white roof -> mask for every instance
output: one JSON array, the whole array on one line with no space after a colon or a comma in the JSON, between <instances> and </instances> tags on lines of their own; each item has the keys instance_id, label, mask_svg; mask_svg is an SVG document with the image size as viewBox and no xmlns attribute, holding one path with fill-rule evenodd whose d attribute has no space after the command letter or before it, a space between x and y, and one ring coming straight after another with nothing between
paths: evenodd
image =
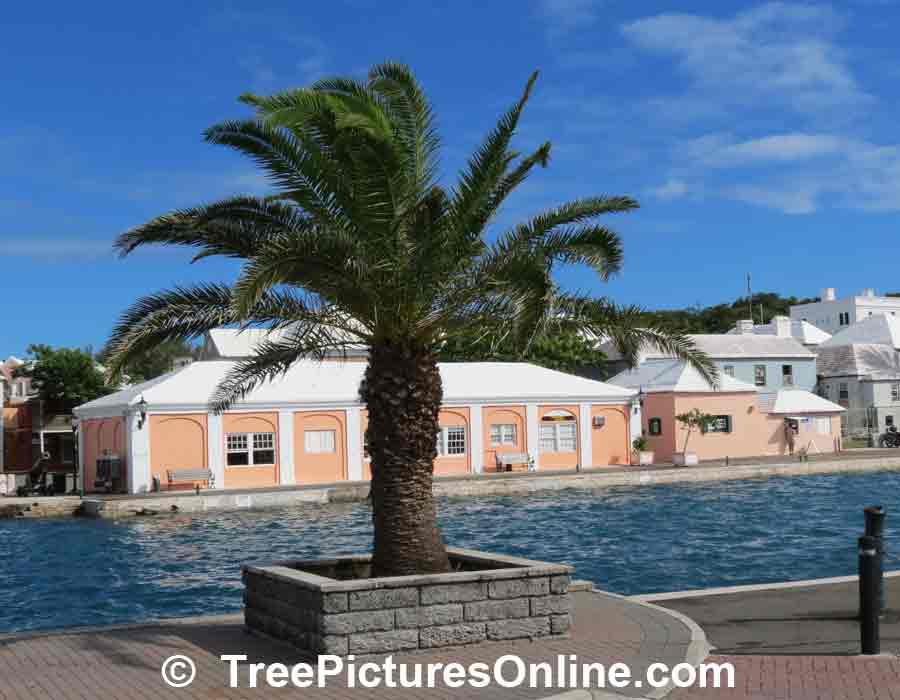
<instances>
[{"instance_id":1,"label":"white roof","mask_svg":"<svg viewBox=\"0 0 900 700\"><path fill-rule=\"evenodd\" d=\"M807 391L794 389L784 389L777 392L774 402L768 409L768 413L785 414L798 414L802 415L822 413L834 413L846 411L843 407Z\"/></svg>"},{"instance_id":2,"label":"white roof","mask_svg":"<svg viewBox=\"0 0 900 700\"><path fill-rule=\"evenodd\" d=\"M647 360L637 368L632 370L625 370L609 380L610 384L651 393L658 392L684 392L705 393L714 391L725 392L756 392L758 387L721 373L718 387L714 388L702 376L699 372L685 361L666 359Z\"/></svg>"},{"instance_id":3,"label":"white roof","mask_svg":"<svg viewBox=\"0 0 900 700\"><path fill-rule=\"evenodd\" d=\"M772 335L742 334L724 334L689 334L699 349L713 359L766 358L800 358L813 360L816 356L792 337L780 337ZM641 350L639 360L666 358L671 359L671 355L662 352L654 347L647 346ZM612 342L602 343L601 348L609 360L618 360L623 358Z\"/></svg>"},{"instance_id":4,"label":"white roof","mask_svg":"<svg viewBox=\"0 0 900 700\"><path fill-rule=\"evenodd\" d=\"M272 330L261 328L248 328L244 329L228 328L218 328L208 331L204 348L207 359L235 359L251 357L256 354L258 345L266 340L277 341L285 337L289 329L280 329ZM348 354L355 354L364 349L361 345L357 347L348 349Z\"/></svg>"},{"instance_id":5,"label":"white roof","mask_svg":"<svg viewBox=\"0 0 900 700\"><path fill-rule=\"evenodd\" d=\"M900 349L900 318L890 315L878 314L869 317L838 332L820 347L831 347L858 343L869 344L884 344L896 349Z\"/></svg>"},{"instance_id":6,"label":"white roof","mask_svg":"<svg viewBox=\"0 0 900 700\"><path fill-rule=\"evenodd\" d=\"M820 329L807 321L799 320L790 320L790 335L799 342L806 346L818 346L831 338L832 335ZM758 324L753 326L752 333L756 335L776 335L778 329L773 321L767 324ZM728 335L735 335L740 334L739 329L735 328L728 331Z\"/></svg>"},{"instance_id":7,"label":"white roof","mask_svg":"<svg viewBox=\"0 0 900 700\"><path fill-rule=\"evenodd\" d=\"M508 402L526 400L619 402L631 400L635 392L621 387L524 363L439 363L445 403L480 402ZM359 405L359 386L367 363L359 361L325 361L301 360L293 365L285 375L259 386L235 407L269 407L303 405L322 407ZM232 361L197 361L181 369L79 406L74 412L80 417L107 415L136 404L143 398L150 410L204 410L219 383L236 363Z\"/></svg>"},{"instance_id":8,"label":"white roof","mask_svg":"<svg viewBox=\"0 0 900 700\"><path fill-rule=\"evenodd\" d=\"M900 362L897 351L891 345L871 343L852 343L854 344L821 347L818 352L817 373L824 377L837 377L846 376L873 379L892 379L900 376Z\"/></svg>"}]
</instances>

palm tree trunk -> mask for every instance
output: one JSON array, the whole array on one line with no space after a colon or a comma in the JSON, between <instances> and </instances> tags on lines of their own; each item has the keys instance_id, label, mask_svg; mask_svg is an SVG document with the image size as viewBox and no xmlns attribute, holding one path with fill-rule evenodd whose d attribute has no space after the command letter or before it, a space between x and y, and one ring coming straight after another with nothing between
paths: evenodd
<instances>
[{"instance_id":1,"label":"palm tree trunk","mask_svg":"<svg viewBox=\"0 0 900 700\"><path fill-rule=\"evenodd\" d=\"M436 506L432 490L434 460L436 456L436 436L439 429L438 417L442 398L442 386L435 353L410 346L382 345L370 349L369 362L360 395L368 410L367 438L372 470L371 494L374 528L373 576L395 576L443 572L449 570L449 562L436 521Z\"/></svg>"}]
</instances>

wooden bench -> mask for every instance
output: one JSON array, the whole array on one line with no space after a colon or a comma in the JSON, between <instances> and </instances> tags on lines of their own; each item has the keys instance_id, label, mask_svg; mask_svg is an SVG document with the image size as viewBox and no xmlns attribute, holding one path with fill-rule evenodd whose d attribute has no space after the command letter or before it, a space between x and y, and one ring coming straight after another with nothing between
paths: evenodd
<instances>
[{"instance_id":1,"label":"wooden bench","mask_svg":"<svg viewBox=\"0 0 900 700\"><path fill-rule=\"evenodd\" d=\"M495 458L496 472L523 471L527 471L531 469L531 461L529 453L496 453Z\"/></svg>"},{"instance_id":2,"label":"wooden bench","mask_svg":"<svg viewBox=\"0 0 900 700\"><path fill-rule=\"evenodd\" d=\"M180 483L192 483L205 480L210 488L214 485L215 478L211 470L207 469L179 469L177 470L167 470L168 487L171 488L173 484Z\"/></svg>"}]
</instances>

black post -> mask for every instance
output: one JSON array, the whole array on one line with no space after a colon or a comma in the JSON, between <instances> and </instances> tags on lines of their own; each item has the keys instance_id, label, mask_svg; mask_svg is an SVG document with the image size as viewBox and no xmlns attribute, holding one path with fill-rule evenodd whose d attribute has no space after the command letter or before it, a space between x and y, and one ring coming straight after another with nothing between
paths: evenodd
<instances>
[{"instance_id":1,"label":"black post","mask_svg":"<svg viewBox=\"0 0 900 700\"><path fill-rule=\"evenodd\" d=\"M865 525L865 535L875 539L877 556L879 561L879 570L883 572L883 561L885 553L884 536L884 532L885 512L883 506L871 506L864 509ZM883 581L883 576L879 576L878 585L878 592L879 614L883 614L885 609L885 597Z\"/></svg>"},{"instance_id":2,"label":"black post","mask_svg":"<svg viewBox=\"0 0 900 700\"><path fill-rule=\"evenodd\" d=\"M861 653L865 655L875 655L880 653L879 613L878 598L878 582L881 576L880 558L878 557L876 541L874 537L864 536L859 539L859 576Z\"/></svg>"}]
</instances>

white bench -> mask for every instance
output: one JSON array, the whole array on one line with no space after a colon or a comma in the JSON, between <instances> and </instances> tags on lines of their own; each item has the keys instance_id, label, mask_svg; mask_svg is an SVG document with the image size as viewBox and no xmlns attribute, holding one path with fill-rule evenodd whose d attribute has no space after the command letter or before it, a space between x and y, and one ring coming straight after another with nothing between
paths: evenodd
<instances>
[{"instance_id":1,"label":"white bench","mask_svg":"<svg viewBox=\"0 0 900 700\"><path fill-rule=\"evenodd\" d=\"M527 452L519 453L501 453L497 452L495 456L495 464L497 472L520 471L531 470L531 461L530 456Z\"/></svg>"},{"instance_id":2,"label":"white bench","mask_svg":"<svg viewBox=\"0 0 900 700\"><path fill-rule=\"evenodd\" d=\"M179 469L177 470L167 470L167 476L169 489L174 483L192 483L200 481L206 481L209 487L213 487L215 479L211 470L207 469Z\"/></svg>"}]
</instances>

